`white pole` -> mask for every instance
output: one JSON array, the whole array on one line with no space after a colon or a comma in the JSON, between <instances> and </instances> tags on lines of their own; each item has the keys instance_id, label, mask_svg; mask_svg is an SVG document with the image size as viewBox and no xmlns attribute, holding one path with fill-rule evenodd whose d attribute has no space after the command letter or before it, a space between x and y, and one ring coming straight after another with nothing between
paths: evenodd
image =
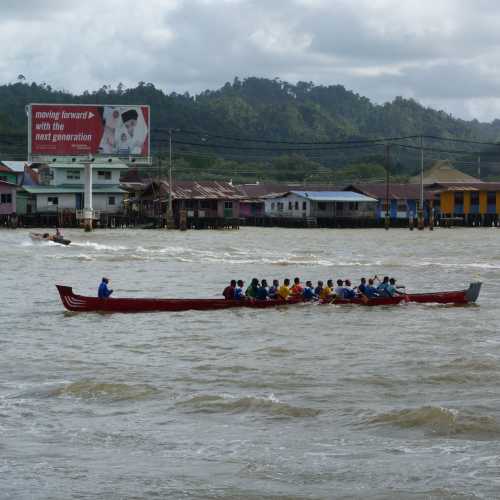
<instances>
[{"instance_id":1,"label":"white pole","mask_svg":"<svg viewBox=\"0 0 500 500\"><path fill-rule=\"evenodd\" d=\"M84 169L84 179L85 183L84 192L84 225L85 231L92 231L93 215L92 183L92 163L86 163Z\"/></svg>"},{"instance_id":2,"label":"white pole","mask_svg":"<svg viewBox=\"0 0 500 500\"><path fill-rule=\"evenodd\" d=\"M423 136L420 136L420 203L419 218L418 225L419 229L424 229L424 161L423 140Z\"/></svg>"}]
</instances>

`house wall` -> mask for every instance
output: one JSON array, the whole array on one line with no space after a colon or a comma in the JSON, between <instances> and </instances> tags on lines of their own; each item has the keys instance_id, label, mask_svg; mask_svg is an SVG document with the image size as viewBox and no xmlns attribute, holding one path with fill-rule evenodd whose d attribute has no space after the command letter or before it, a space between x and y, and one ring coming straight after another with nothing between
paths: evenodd
<instances>
[{"instance_id":1,"label":"house wall","mask_svg":"<svg viewBox=\"0 0 500 500\"><path fill-rule=\"evenodd\" d=\"M265 206L264 202L251 202L241 201L239 204L240 213L240 217L244 218L251 217L258 217L264 215L265 211Z\"/></svg>"},{"instance_id":2,"label":"house wall","mask_svg":"<svg viewBox=\"0 0 500 500\"><path fill-rule=\"evenodd\" d=\"M1 195L0 198L0 215L9 215L16 212L16 188L11 186L4 185L0 183L0 195L2 194L6 195L10 194L12 199L11 203L1 203Z\"/></svg>"},{"instance_id":3,"label":"house wall","mask_svg":"<svg viewBox=\"0 0 500 500\"><path fill-rule=\"evenodd\" d=\"M218 200L217 205L217 216L221 218L239 218L240 214L239 205L239 200ZM227 209L226 203L231 203L232 207Z\"/></svg>"},{"instance_id":4,"label":"house wall","mask_svg":"<svg viewBox=\"0 0 500 500\"><path fill-rule=\"evenodd\" d=\"M311 216L311 204L310 200L298 196L294 194L291 194L287 196L267 199L265 201L265 214L269 216L280 217L292 217L299 218ZM282 204L282 209L279 208L280 204ZM305 204L305 210L304 207L304 202Z\"/></svg>"},{"instance_id":5,"label":"house wall","mask_svg":"<svg viewBox=\"0 0 500 500\"><path fill-rule=\"evenodd\" d=\"M49 184L55 186L76 184L80 185L84 183L84 166L75 165L74 167L63 168L59 167L50 169L54 177L50 180ZM106 169L105 167L93 166L92 169L92 180L93 184L106 185L118 185L120 182L121 169ZM79 172L79 179L68 179L68 173L72 171ZM107 180L99 176L99 171L104 172L110 172L111 176L111 179Z\"/></svg>"},{"instance_id":6,"label":"house wall","mask_svg":"<svg viewBox=\"0 0 500 500\"><path fill-rule=\"evenodd\" d=\"M14 172L10 172L0 171L0 180L1 180L15 184L17 184L17 174Z\"/></svg>"},{"instance_id":7,"label":"house wall","mask_svg":"<svg viewBox=\"0 0 500 500\"><path fill-rule=\"evenodd\" d=\"M77 197L75 193L68 193L60 194L55 193L51 194L36 194L36 208L38 212L56 212L60 209L68 209L75 210L76 208ZM115 213L120 211L123 201L123 193L113 194L94 193L92 202L94 210L99 210L108 213ZM57 196L58 200L58 205L49 205L47 198ZM110 196L115 196L115 205L109 205L109 199Z\"/></svg>"}]
</instances>

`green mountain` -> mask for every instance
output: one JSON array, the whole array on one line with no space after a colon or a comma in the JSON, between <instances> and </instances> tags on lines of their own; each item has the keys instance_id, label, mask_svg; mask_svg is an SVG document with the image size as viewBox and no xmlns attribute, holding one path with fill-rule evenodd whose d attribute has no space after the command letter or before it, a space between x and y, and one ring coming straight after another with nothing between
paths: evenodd
<instances>
[{"instance_id":1,"label":"green mountain","mask_svg":"<svg viewBox=\"0 0 500 500\"><path fill-rule=\"evenodd\" d=\"M226 178L241 181L273 179L302 181L307 178L316 181L328 179L333 182L345 179L380 178L383 173L384 149L379 145L362 146L277 144L271 141L318 143L419 135L437 136L445 138L494 142L500 140L500 120L486 123L458 119L447 113L422 106L414 100L397 97L390 103L378 105L340 85L323 86L301 81L295 85L279 80L252 77L243 80L237 79L217 90L207 90L197 95L166 93L150 83L141 82L134 88L104 86L96 91L86 91L80 95L54 89L45 84L27 83L22 79L16 83L0 86L0 154L4 157L11 154L19 157L26 154L26 124L25 105L31 102L119 104L150 104L152 117L152 147L156 157L165 160L167 156L168 138L167 128L181 129L174 133L174 157L177 177ZM439 159L453 159L464 170L473 169L477 151L482 150L482 171L491 178L497 174L492 166L498 159L494 148L488 150L483 146L426 140L426 145L441 151L426 152L426 163ZM392 174L404 178L414 173L419 163L418 150L392 146L391 151ZM401 142L408 146L416 146L418 142L410 140ZM254 141L265 138L266 143ZM159 173L165 164L162 160Z\"/></svg>"}]
</instances>

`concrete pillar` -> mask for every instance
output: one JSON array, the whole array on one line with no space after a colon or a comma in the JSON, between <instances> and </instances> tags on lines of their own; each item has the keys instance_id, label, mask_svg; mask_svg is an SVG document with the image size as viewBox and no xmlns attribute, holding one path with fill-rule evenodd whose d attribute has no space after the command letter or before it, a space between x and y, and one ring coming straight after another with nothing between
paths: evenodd
<instances>
[{"instance_id":1,"label":"concrete pillar","mask_svg":"<svg viewBox=\"0 0 500 500\"><path fill-rule=\"evenodd\" d=\"M84 180L85 184L84 191L84 228L86 232L92 231L93 227L93 210L92 187L92 163L86 163L84 169Z\"/></svg>"}]
</instances>

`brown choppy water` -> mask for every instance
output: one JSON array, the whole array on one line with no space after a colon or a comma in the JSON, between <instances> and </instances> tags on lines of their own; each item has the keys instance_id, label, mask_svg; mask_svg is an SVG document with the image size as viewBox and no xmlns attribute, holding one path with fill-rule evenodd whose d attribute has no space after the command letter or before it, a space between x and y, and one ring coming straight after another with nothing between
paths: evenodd
<instances>
[{"instance_id":1,"label":"brown choppy water","mask_svg":"<svg viewBox=\"0 0 500 500\"><path fill-rule=\"evenodd\" d=\"M26 231L0 231L1 306L0 311L0 490L1 499L137 498L316 499L320 498L463 499L500 497L500 323L498 312L500 269L500 232L495 229L455 229L421 233L402 230L299 230L246 228L239 231L172 232L120 230L86 233L66 231L73 244L67 248L50 243L32 244ZM63 309L53 283L71 284L79 293L94 293L101 276L109 275L118 296L215 297L229 279L258 277L357 278L374 273L394 275L411 290L458 289L477 279L484 283L478 307L454 307L410 304L385 308L299 306L279 309L115 315L66 313Z\"/></svg>"}]
</instances>

